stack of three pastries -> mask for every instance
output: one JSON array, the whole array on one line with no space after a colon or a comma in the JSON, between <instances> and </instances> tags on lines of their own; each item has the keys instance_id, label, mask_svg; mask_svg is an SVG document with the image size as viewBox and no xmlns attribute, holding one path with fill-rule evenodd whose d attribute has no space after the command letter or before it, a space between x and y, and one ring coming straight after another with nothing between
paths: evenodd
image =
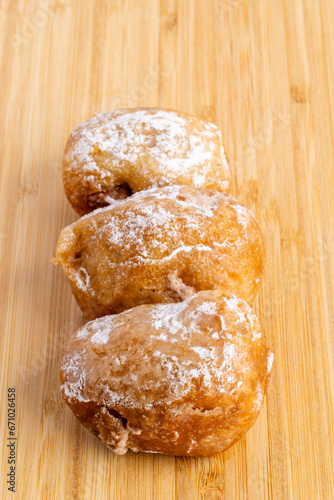
<instances>
[{"instance_id":1,"label":"stack of three pastries","mask_svg":"<svg viewBox=\"0 0 334 500\"><path fill-rule=\"evenodd\" d=\"M62 231L57 246L55 259L68 279L74 296L89 322L75 332L66 346L61 369L61 393L78 420L117 454L125 454L127 450L189 456L208 456L225 450L242 437L254 422L260 410L272 367L273 355L266 345L261 326L250 306L259 289L264 263L264 241L259 225L249 210L229 195L230 172L225 157L220 132L216 126L184 113L153 108L118 109L97 115L74 130L68 139L63 162L63 178L66 195L73 207L83 217Z\"/></svg>"}]
</instances>

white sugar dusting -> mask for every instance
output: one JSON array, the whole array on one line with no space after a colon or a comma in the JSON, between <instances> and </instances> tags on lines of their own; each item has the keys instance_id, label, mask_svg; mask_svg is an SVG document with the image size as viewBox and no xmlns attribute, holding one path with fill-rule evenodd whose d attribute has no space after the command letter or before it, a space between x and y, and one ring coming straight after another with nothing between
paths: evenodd
<instances>
[{"instance_id":1,"label":"white sugar dusting","mask_svg":"<svg viewBox=\"0 0 334 500\"><path fill-rule=\"evenodd\" d=\"M195 244L197 245L187 246L184 245L172 251L168 256L164 257L158 260L161 261L165 261L173 259L173 257L181 252L183 252L187 253L195 250L200 251L207 251L211 252L212 248L208 246L201 244Z\"/></svg>"},{"instance_id":2,"label":"white sugar dusting","mask_svg":"<svg viewBox=\"0 0 334 500\"><path fill-rule=\"evenodd\" d=\"M111 206L99 209L83 217L76 224L81 226L85 220L92 228L90 239L95 241L97 246L101 244L108 245L111 253L114 248L131 252L133 261L128 255L126 262L129 265L139 265L146 260L164 262L177 258L179 254L206 252L210 253L215 252L217 259L224 255L219 250L214 248L214 242L210 242L210 245L204 243L206 219L213 216L219 204L224 202L225 198L221 193L215 193L211 196L205 193L197 193L195 197L192 192L187 191L181 186L173 186L160 189L154 188L133 195L129 198L121 201L116 206ZM85 269L79 268L73 275L73 279L80 290L86 290L90 283L89 275ZM187 241L182 241L181 227L184 228L184 236ZM193 243L195 233L197 242ZM68 231L72 231L73 227L69 226ZM153 252L157 257L152 259ZM103 214L103 219L99 216Z\"/></svg>"},{"instance_id":3,"label":"white sugar dusting","mask_svg":"<svg viewBox=\"0 0 334 500\"><path fill-rule=\"evenodd\" d=\"M257 384L256 393L256 398L255 398L253 411L256 413L260 411L262 404L264 396L264 392L263 391L260 383Z\"/></svg>"},{"instance_id":4,"label":"white sugar dusting","mask_svg":"<svg viewBox=\"0 0 334 500\"><path fill-rule=\"evenodd\" d=\"M245 235L247 236L247 228L250 220L252 216L249 210L245 207L237 202L233 203L233 207L235 210L237 216L237 220L239 224L243 227Z\"/></svg>"},{"instance_id":5,"label":"white sugar dusting","mask_svg":"<svg viewBox=\"0 0 334 500\"><path fill-rule=\"evenodd\" d=\"M62 370L66 373L67 379L62 385L61 388L68 399L70 401L74 399L78 401L85 402L90 401L83 397L84 389L85 389L86 375L85 369L83 363L84 358L85 360L86 349L82 350L84 351L78 352L71 356L65 354L62 364Z\"/></svg>"},{"instance_id":6,"label":"white sugar dusting","mask_svg":"<svg viewBox=\"0 0 334 500\"><path fill-rule=\"evenodd\" d=\"M274 359L274 354L270 351L269 355L268 353L267 366L267 370L269 374L271 371Z\"/></svg>"},{"instance_id":7,"label":"white sugar dusting","mask_svg":"<svg viewBox=\"0 0 334 500\"><path fill-rule=\"evenodd\" d=\"M188 301L184 301L179 303L164 304L160 306L153 309L151 314L152 320L152 326L158 331L161 329L167 329L168 333L173 335L184 329L183 328L183 323L177 318L184 310L187 306Z\"/></svg>"},{"instance_id":8,"label":"white sugar dusting","mask_svg":"<svg viewBox=\"0 0 334 500\"><path fill-rule=\"evenodd\" d=\"M179 391L182 384L184 391L190 376L196 378L201 377L204 385L209 387L214 377L218 380L217 387L223 392L229 387L237 382L237 376L233 368L235 360L238 356L235 345L231 342L225 344L223 348L223 361L218 363L220 348L217 352L214 345L207 346L204 338L200 345L193 345L193 338L203 338L202 325L206 317L214 316L220 319L223 329L213 332L211 338L215 341L220 339L221 331L226 331L226 325L222 316L218 315L217 305L214 301L204 300L195 307L189 307L192 299L179 303L158 305L151 312L152 323L157 333L150 336L152 340L162 340L168 343L173 336L177 336L181 341L186 341L190 349L198 355L195 368L189 363L178 360L176 356L169 357L161 350L155 350L153 356L161 362L162 366L168 370L170 380L174 379L176 372L177 380L174 384L175 390ZM239 308L239 303L233 300L234 310ZM239 316L236 321L241 321Z\"/></svg>"},{"instance_id":9,"label":"white sugar dusting","mask_svg":"<svg viewBox=\"0 0 334 500\"><path fill-rule=\"evenodd\" d=\"M252 341L259 340L262 336L262 332L258 321L256 316L249 305L241 299L237 297L233 296L225 300L227 306L234 313L236 323L249 324L252 335Z\"/></svg>"},{"instance_id":10,"label":"white sugar dusting","mask_svg":"<svg viewBox=\"0 0 334 500\"><path fill-rule=\"evenodd\" d=\"M215 359L215 352L214 348L210 347L212 348L196 346L195 347L191 347L192 350L198 354L201 359L208 361Z\"/></svg>"},{"instance_id":11,"label":"white sugar dusting","mask_svg":"<svg viewBox=\"0 0 334 500\"><path fill-rule=\"evenodd\" d=\"M215 125L192 118L192 122L197 124L190 134L189 123L182 115L174 112L158 109L136 109L132 110L116 110L106 113L97 115L79 126L71 135L75 140L70 161L75 169L78 165L90 175L94 175L97 169L104 173L97 165L92 154L95 148L104 155L108 155L112 158L114 165L118 162L119 168L126 162L139 165L142 160L148 159L156 164L155 168L163 175L171 181L179 174L193 174L192 182L196 187L204 184L207 175L212 169L212 165L216 162L216 170L221 172L221 177L226 178L229 172L221 139L221 133ZM197 167L202 167L200 172Z\"/></svg>"},{"instance_id":12,"label":"white sugar dusting","mask_svg":"<svg viewBox=\"0 0 334 500\"><path fill-rule=\"evenodd\" d=\"M90 279L89 275L87 271L84 267L80 267L74 275L73 273L73 279L75 283L75 284L80 290L85 291L89 288L90 284Z\"/></svg>"},{"instance_id":13,"label":"white sugar dusting","mask_svg":"<svg viewBox=\"0 0 334 500\"><path fill-rule=\"evenodd\" d=\"M77 334L77 337L78 339L87 337L89 334L90 333L88 329L84 327L80 328Z\"/></svg>"},{"instance_id":14,"label":"white sugar dusting","mask_svg":"<svg viewBox=\"0 0 334 500\"><path fill-rule=\"evenodd\" d=\"M204 313L208 315L212 315L217 314L217 306L215 302L211 301L204 301L203 303L198 306L196 310L200 313Z\"/></svg>"},{"instance_id":15,"label":"white sugar dusting","mask_svg":"<svg viewBox=\"0 0 334 500\"><path fill-rule=\"evenodd\" d=\"M94 334L91 336L97 335L96 339L101 332L110 332L114 325L114 321L119 326L123 324L120 319L122 315L108 315L110 316L101 317L87 323L78 330L77 337L78 339L85 338L89 335Z\"/></svg>"},{"instance_id":16,"label":"white sugar dusting","mask_svg":"<svg viewBox=\"0 0 334 500\"><path fill-rule=\"evenodd\" d=\"M223 349L224 357L224 363L228 364L232 361L236 354L236 350L235 345L231 344L226 344Z\"/></svg>"},{"instance_id":17,"label":"white sugar dusting","mask_svg":"<svg viewBox=\"0 0 334 500\"><path fill-rule=\"evenodd\" d=\"M86 373L84 367L96 362L96 357L92 357L95 345L103 345L105 350L98 353L103 367L103 355L111 356L108 360L109 382L99 386L99 393L104 405L111 408L118 404L128 405L132 408L153 409L155 402L151 395L168 388L169 398L183 398L192 392L195 384L219 397L226 394L235 395L236 391L241 391L249 373L255 367L248 361L250 353L241 351L243 335L249 335L245 329L237 326L242 317L248 333L252 328L247 317L240 312L243 303L234 297L221 299L226 303L229 320L229 325L234 324L233 335L228 332L219 304L215 299L215 292L199 292L183 302L142 306L140 320L137 325L133 318L133 310L126 311L118 315L107 316L90 322L78 331L75 339L86 347L69 358L65 356L63 366L66 377L64 392L69 399L85 400ZM131 386L135 392L137 387L139 400L119 390L119 383ZM261 406L263 395L259 384L256 395L255 410ZM113 350L113 338L123 339L126 347L122 350L122 341L117 349ZM273 355L268 355L267 368L271 368ZM136 328L141 332L137 343ZM141 394L146 394L143 400Z\"/></svg>"},{"instance_id":18,"label":"white sugar dusting","mask_svg":"<svg viewBox=\"0 0 334 500\"><path fill-rule=\"evenodd\" d=\"M241 305L246 305L242 299L233 296L227 299L226 298L226 303L229 308L234 314L236 318L236 322L243 323L247 321L244 313L241 308Z\"/></svg>"},{"instance_id":19,"label":"white sugar dusting","mask_svg":"<svg viewBox=\"0 0 334 500\"><path fill-rule=\"evenodd\" d=\"M258 328L254 330L252 334L252 340L254 341L262 337L262 331Z\"/></svg>"},{"instance_id":20,"label":"white sugar dusting","mask_svg":"<svg viewBox=\"0 0 334 500\"><path fill-rule=\"evenodd\" d=\"M221 323L221 327L222 331L225 331L223 332L227 331L227 327L223 316L221 315L219 315L219 318Z\"/></svg>"},{"instance_id":21,"label":"white sugar dusting","mask_svg":"<svg viewBox=\"0 0 334 500\"><path fill-rule=\"evenodd\" d=\"M110 330L111 329L107 329L99 331L92 336L90 340L91 340L92 343L99 344L107 344L108 340L109 340Z\"/></svg>"}]
</instances>

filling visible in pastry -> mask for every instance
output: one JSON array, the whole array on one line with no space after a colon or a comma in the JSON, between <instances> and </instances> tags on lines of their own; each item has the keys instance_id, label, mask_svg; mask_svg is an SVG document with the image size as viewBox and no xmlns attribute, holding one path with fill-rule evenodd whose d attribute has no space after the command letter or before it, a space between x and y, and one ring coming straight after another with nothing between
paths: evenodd
<instances>
[{"instance_id":1,"label":"filling visible in pastry","mask_svg":"<svg viewBox=\"0 0 334 500\"><path fill-rule=\"evenodd\" d=\"M123 183L107 190L92 194L87 197L87 201L90 208L101 208L112 204L114 200L121 200L125 199L133 194L133 193L130 187L127 183Z\"/></svg>"},{"instance_id":2,"label":"filling visible in pastry","mask_svg":"<svg viewBox=\"0 0 334 500\"><path fill-rule=\"evenodd\" d=\"M196 291L193 287L189 286L186 285L183 281L177 274L177 270L172 271L168 276L168 280L169 288L175 292L181 300L186 300L192 296L196 293Z\"/></svg>"}]
</instances>

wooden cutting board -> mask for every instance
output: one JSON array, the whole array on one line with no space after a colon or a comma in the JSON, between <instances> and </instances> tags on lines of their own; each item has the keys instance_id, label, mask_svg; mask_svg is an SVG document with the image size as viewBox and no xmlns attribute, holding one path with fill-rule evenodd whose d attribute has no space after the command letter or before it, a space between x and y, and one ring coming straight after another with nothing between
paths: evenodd
<instances>
[{"instance_id":1,"label":"wooden cutting board","mask_svg":"<svg viewBox=\"0 0 334 500\"><path fill-rule=\"evenodd\" d=\"M0 278L1 328L1 498L38 499L191 500L238 499L311 500L334 499L333 469L334 309L334 169L334 2L330 0L143 0L2 0L0 16L0 130L1 192L0 235L1 255ZM60 230L77 218L64 196L60 174L63 149L69 132L82 121L99 112L122 106L157 106L180 109L216 123L221 128L233 175L232 192L256 214L265 235L268 253L265 278L255 307L276 357L267 396L256 424L242 440L222 455L199 459L128 453L121 457L115 456L79 424L59 396L58 373L64 344L73 331L84 321L61 271L50 262ZM16 495L7 490L6 475L9 470L8 388L15 388L15 452Z\"/></svg>"}]
</instances>

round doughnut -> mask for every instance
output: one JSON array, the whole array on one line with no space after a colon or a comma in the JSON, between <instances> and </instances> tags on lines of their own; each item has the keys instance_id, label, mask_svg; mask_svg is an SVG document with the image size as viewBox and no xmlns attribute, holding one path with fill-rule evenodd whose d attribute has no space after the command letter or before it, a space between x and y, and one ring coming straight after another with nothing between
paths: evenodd
<instances>
[{"instance_id":1,"label":"round doughnut","mask_svg":"<svg viewBox=\"0 0 334 500\"><path fill-rule=\"evenodd\" d=\"M185 113L155 108L124 108L97 115L77 127L69 136L65 150L62 169L62 174L66 195L75 210L81 215L88 213L97 208L108 205L115 199L123 199L134 193L151 187L178 184L209 188L228 193L229 189L230 172L225 156L221 138L221 133L215 125L201 120Z\"/></svg>"},{"instance_id":2,"label":"round doughnut","mask_svg":"<svg viewBox=\"0 0 334 500\"><path fill-rule=\"evenodd\" d=\"M273 361L273 354L266 346L259 322L249 306L242 299L221 296L217 291L203 291L180 303L139 306L117 315L107 316L90 322L76 331L67 345L61 367L61 390L63 398L79 420L108 447L117 454L123 454L130 450L189 456L208 456L225 450L241 438L254 422L261 408Z\"/></svg>"},{"instance_id":3,"label":"round doughnut","mask_svg":"<svg viewBox=\"0 0 334 500\"><path fill-rule=\"evenodd\" d=\"M140 192L124 200L86 215L62 231L56 249L56 261L62 268L69 281L78 304L88 319L121 312L141 304L179 302L201 290L218 289L225 295L233 294L251 303L259 288L264 262L264 246L262 232L250 211L234 199L219 192L185 186L169 186Z\"/></svg>"}]
</instances>

